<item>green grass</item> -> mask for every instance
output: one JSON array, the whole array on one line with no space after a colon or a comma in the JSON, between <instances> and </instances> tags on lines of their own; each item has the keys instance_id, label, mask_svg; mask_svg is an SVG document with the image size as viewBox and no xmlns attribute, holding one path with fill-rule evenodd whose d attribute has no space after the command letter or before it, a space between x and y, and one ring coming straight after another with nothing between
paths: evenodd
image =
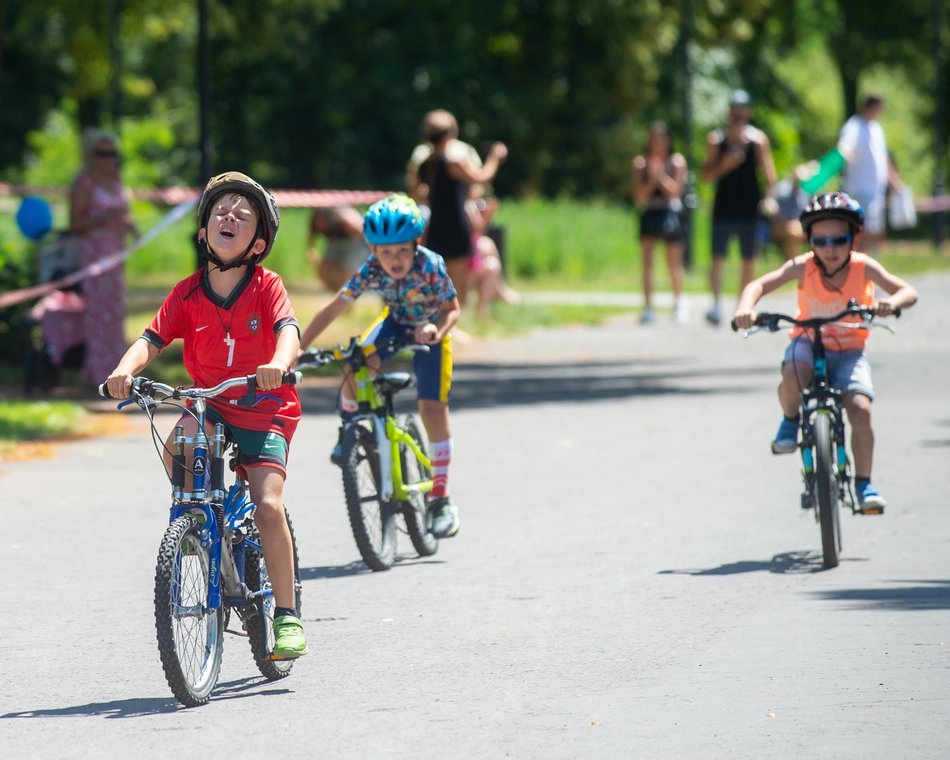
<instances>
[{"instance_id":1,"label":"green grass","mask_svg":"<svg viewBox=\"0 0 950 760\"><path fill-rule=\"evenodd\" d=\"M635 211L630 205L612 200L532 199L503 201L496 220L505 228L506 269L510 280L518 289L603 290L615 292L640 290L640 258ZM194 270L196 262L193 243L194 221L190 213L158 238L137 252L127 264L127 280L133 292L141 289L167 292L171 286ZM306 239L310 210L290 208L283 211L279 238L266 264L280 273L291 291L316 289L318 283L306 257ZM950 269L950 256L938 253L927 240L893 240L881 259L894 273L907 276L926 271ZM706 276L710 259L708 202L694 214L692 266L687 277L687 290L702 292L707 289ZM0 214L0 260L23 261L31 255L32 245L17 232L11 214ZM161 218L167 209L138 201L133 211L141 229L147 229ZM738 276L738 255L730 254L725 285L733 289ZM782 261L776 248L769 248L760 263L760 272ZM659 260L657 268L657 288L668 288L665 268ZM929 220L921 218L918 234L924 237L929 230ZM57 221L64 216L63 209L56 209ZM11 212L16 205L7 199Z\"/></svg>"},{"instance_id":2,"label":"green grass","mask_svg":"<svg viewBox=\"0 0 950 760\"><path fill-rule=\"evenodd\" d=\"M0 452L7 450L16 442L27 440L35 441L71 435L81 431L86 424L87 414L84 408L76 403L68 401L44 401L40 402L13 400L0 400Z\"/></svg>"}]
</instances>

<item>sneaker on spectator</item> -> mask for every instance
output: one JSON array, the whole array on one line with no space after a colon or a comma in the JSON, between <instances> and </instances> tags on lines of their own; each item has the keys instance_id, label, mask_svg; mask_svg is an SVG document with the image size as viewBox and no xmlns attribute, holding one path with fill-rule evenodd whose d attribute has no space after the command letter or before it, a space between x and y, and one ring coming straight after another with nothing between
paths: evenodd
<instances>
[{"instance_id":1,"label":"sneaker on spectator","mask_svg":"<svg viewBox=\"0 0 950 760\"><path fill-rule=\"evenodd\" d=\"M643 325L648 325L653 323L655 318L654 313L651 307L646 307L642 310L639 321Z\"/></svg>"},{"instance_id":2,"label":"sneaker on spectator","mask_svg":"<svg viewBox=\"0 0 950 760\"><path fill-rule=\"evenodd\" d=\"M689 320L689 311L687 302L685 297L681 297L674 302L673 320L677 324L686 324Z\"/></svg>"},{"instance_id":3,"label":"sneaker on spectator","mask_svg":"<svg viewBox=\"0 0 950 760\"><path fill-rule=\"evenodd\" d=\"M720 307L718 304L714 304L707 312L705 316L707 322L715 326L719 326L721 322L722 318Z\"/></svg>"}]
</instances>

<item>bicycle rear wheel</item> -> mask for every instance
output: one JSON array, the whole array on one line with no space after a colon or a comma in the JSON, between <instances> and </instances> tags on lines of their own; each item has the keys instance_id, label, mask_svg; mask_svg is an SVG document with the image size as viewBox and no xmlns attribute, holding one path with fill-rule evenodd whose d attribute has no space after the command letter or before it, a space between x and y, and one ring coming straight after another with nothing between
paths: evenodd
<instances>
[{"instance_id":1,"label":"bicycle rear wheel","mask_svg":"<svg viewBox=\"0 0 950 760\"><path fill-rule=\"evenodd\" d=\"M289 676L295 660L269 660L274 644L273 621L276 604L273 595L269 595L256 597L251 604L252 609L244 620L244 628L247 634L255 662L262 675L269 680L278 680ZM249 551L245 561L245 581L250 591L255 592L270 588L270 578L261 552ZM296 541L290 517L285 508L285 515L292 542L295 586L294 611L299 618L301 611L301 589L299 581L299 563ZM259 544L260 538L255 528L252 539Z\"/></svg>"},{"instance_id":2,"label":"bicycle rear wheel","mask_svg":"<svg viewBox=\"0 0 950 760\"><path fill-rule=\"evenodd\" d=\"M343 459L342 474L345 498L350 524L360 555L368 567L375 571L384 571L392 567L395 559L396 538L395 523L396 515L392 502L383 500L379 492L381 480L380 463L373 428L374 420L363 420L345 425L342 446Z\"/></svg>"},{"instance_id":3,"label":"bicycle rear wheel","mask_svg":"<svg viewBox=\"0 0 950 760\"><path fill-rule=\"evenodd\" d=\"M824 567L829 569L838 566L841 542L840 531L839 494L837 487L831 416L826 412L821 411L816 415L814 428L815 434L815 451L816 485Z\"/></svg>"},{"instance_id":4,"label":"bicycle rear wheel","mask_svg":"<svg viewBox=\"0 0 950 760\"><path fill-rule=\"evenodd\" d=\"M183 516L174 520L166 530L158 554L154 591L156 631L160 655L167 682L177 700L187 707L205 705L217 683L223 651L223 606L213 610L207 608L208 599L210 555L207 548L201 546L198 523L191 517Z\"/></svg>"},{"instance_id":5,"label":"bicycle rear wheel","mask_svg":"<svg viewBox=\"0 0 950 760\"><path fill-rule=\"evenodd\" d=\"M420 556L432 556L438 549L439 541L431 532L431 516L428 511L428 498L426 494L415 493L410 496L410 500L403 505L403 515L412 545ZM404 482L409 485L431 478L431 471L418 460L408 446L401 444L399 448L400 459ZM400 418L400 425L419 446L424 454L428 455L427 443L415 416L410 414Z\"/></svg>"}]
</instances>

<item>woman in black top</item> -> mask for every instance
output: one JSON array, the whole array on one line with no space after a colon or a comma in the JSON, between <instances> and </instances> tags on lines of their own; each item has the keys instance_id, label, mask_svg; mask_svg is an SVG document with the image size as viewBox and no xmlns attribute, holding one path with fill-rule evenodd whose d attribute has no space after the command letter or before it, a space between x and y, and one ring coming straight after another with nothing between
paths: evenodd
<instances>
[{"instance_id":1,"label":"woman in black top","mask_svg":"<svg viewBox=\"0 0 950 760\"><path fill-rule=\"evenodd\" d=\"M430 217L426 235L426 245L445 259L448 273L457 290L460 303L464 304L468 285L469 265L472 254L472 230L464 207L467 200L480 194L478 186L491 181L507 155L507 147L498 141L492 145L484 165L479 166L473 162L465 145L457 140L458 128L454 115L446 111L436 111L427 115L428 132L426 136L432 151L419 167L419 180L425 184L430 211Z\"/></svg>"},{"instance_id":2,"label":"woman in black top","mask_svg":"<svg viewBox=\"0 0 950 760\"><path fill-rule=\"evenodd\" d=\"M674 299L674 321L684 324L688 319L688 309L682 293L684 277L683 256L683 235L680 219L682 206L681 197L685 183L687 167L685 159L680 153L671 153L670 139L665 122L656 122L651 126L645 152L634 159L632 169L632 191L634 203L641 207L639 234L642 253L644 305L640 322L647 325L653 321L653 252L658 241L664 242L667 263Z\"/></svg>"}]
</instances>

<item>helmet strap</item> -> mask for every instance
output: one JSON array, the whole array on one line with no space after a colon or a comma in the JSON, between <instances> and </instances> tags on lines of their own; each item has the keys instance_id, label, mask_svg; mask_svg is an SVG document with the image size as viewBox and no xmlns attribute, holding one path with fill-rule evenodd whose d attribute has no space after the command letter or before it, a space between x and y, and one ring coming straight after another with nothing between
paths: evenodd
<instances>
[{"instance_id":1,"label":"helmet strap","mask_svg":"<svg viewBox=\"0 0 950 760\"><path fill-rule=\"evenodd\" d=\"M849 254L842 264L832 272L828 271L819 257L815 254L815 262L825 277L829 280L848 266L851 259L851 250L849 250Z\"/></svg>"},{"instance_id":2,"label":"helmet strap","mask_svg":"<svg viewBox=\"0 0 950 760\"><path fill-rule=\"evenodd\" d=\"M198 243L202 259L210 263L221 272L226 271L234 268L246 266L251 266L257 263L261 258L259 254L248 256L258 239L262 237L260 222L254 236L245 250L239 258L229 262L225 262L216 254L208 243L206 237L199 239Z\"/></svg>"}]
</instances>

